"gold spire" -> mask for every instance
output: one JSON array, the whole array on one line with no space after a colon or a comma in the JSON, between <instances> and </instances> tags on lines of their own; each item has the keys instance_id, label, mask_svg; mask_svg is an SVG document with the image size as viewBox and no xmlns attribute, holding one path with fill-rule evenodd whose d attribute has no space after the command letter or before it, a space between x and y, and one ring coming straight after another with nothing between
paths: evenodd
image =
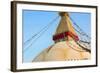
<instances>
[{"instance_id":1,"label":"gold spire","mask_svg":"<svg viewBox=\"0 0 100 73\"><path fill-rule=\"evenodd\" d=\"M77 36L77 34L76 34L71 22L70 18L69 17L69 13L65 12L60 12L59 15L61 16L61 20L56 30L56 32L54 36L54 37L62 33L67 32L72 34L73 35ZM72 41L72 36L65 36L67 37L63 38L63 40L67 40L71 39ZM56 42L60 40L59 39L57 40L56 41Z\"/></svg>"}]
</instances>

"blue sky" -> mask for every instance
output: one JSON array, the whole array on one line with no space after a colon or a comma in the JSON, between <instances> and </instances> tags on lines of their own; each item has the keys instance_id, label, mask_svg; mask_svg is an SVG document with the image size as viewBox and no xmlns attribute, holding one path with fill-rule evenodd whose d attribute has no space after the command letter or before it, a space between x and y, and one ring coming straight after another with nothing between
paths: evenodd
<instances>
[{"instance_id":1,"label":"blue sky","mask_svg":"<svg viewBox=\"0 0 100 73\"><path fill-rule=\"evenodd\" d=\"M47 48L49 46L55 43L53 42L52 37L53 36L59 23L61 18L59 17L58 17L56 21L53 22L50 26L47 31L44 32L41 36L40 38L38 34L32 41L31 39L31 41L24 44L25 40L26 41L38 32L47 25L54 19L58 16L59 16L58 13L58 12L42 11L37 11L27 10L23 10L23 62L31 62L34 58L36 56L43 50ZM91 24L91 14L89 13L79 13L71 12L70 15L72 19L73 17L73 19L84 31L85 32L90 35L91 29L90 30ZM38 36L39 38L36 40L35 40ZM29 45L32 44L31 46ZM31 47L28 47L29 46Z\"/></svg>"}]
</instances>

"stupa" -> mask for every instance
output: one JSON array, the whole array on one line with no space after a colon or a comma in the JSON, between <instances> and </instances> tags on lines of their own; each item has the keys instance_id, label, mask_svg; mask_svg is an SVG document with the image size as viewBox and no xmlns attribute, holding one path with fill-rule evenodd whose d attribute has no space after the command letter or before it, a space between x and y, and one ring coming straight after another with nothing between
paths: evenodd
<instances>
[{"instance_id":1,"label":"stupa","mask_svg":"<svg viewBox=\"0 0 100 73\"><path fill-rule=\"evenodd\" d=\"M34 58L32 62L47 61L62 61L77 60L86 60L91 58L91 53L89 53L89 52L85 50L76 43L78 41L79 41L78 35L76 33L72 25L72 23L70 19L69 18L69 14L66 12L60 12L59 14L61 18L60 22L58 26L54 35L53 34L53 39L55 43L51 46L47 48L43 51L35 58Z\"/></svg>"}]
</instances>

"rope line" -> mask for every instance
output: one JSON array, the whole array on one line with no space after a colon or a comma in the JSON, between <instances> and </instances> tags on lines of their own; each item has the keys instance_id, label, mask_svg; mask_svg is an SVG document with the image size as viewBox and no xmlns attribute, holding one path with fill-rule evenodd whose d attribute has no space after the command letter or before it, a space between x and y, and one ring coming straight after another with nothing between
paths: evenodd
<instances>
[{"instance_id":1,"label":"rope line","mask_svg":"<svg viewBox=\"0 0 100 73\"><path fill-rule=\"evenodd\" d=\"M44 28L42 28L44 29L39 32L40 34L37 38L33 40L31 44L26 48L23 50L26 51L30 46L31 48L32 44L36 42L38 38L40 38L43 34L44 33L48 30L48 29L53 23L54 22L58 19L59 16L57 16L54 20L49 23L48 26L47 26Z\"/></svg>"},{"instance_id":2,"label":"rope line","mask_svg":"<svg viewBox=\"0 0 100 73\"><path fill-rule=\"evenodd\" d=\"M81 35L85 35L87 38L91 39L91 37L86 34L79 26L80 25L76 25L78 24L69 16L69 17L72 21L75 26L81 31Z\"/></svg>"},{"instance_id":3,"label":"rope line","mask_svg":"<svg viewBox=\"0 0 100 73\"><path fill-rule=\"evenodd\" d=\"M70 42L66 44L72 49L78 52L87 52L85 50L77 50L77 49L75 49L76 46L72 44ZM72 47L72 45L74 46ZM74 47L74 48L73 48ZM78 48L78 47L77 48Z\"/></svg>"},{"instance_id":4,"label":"rope line","mask_svg":"<svg viewBox=\"0 0 100 73\"><path fill-rule=\"evenodd\" d=\"M80 43L76 42L78 45L88 52L91 53L91 50L82 46Z\"/></svg>"},{"instance_id":5,"label":"rope line","mask_svg":"<svg viewBox=\"0 0 100 73\"><path fill-rule=\"evenodd\" d=\"M80 38L82 38L83 37L82 32L81 32L74 27L72 28L81 35ZM90 43L90 42L87 42L87 40L85 39L84 43ZM70 17L68 16L69 21L70 20ZM77 25L78 27L81 28ZM81 40L83 42L83 40ZM67 22L66 22L67 23ZM81 37L82 36L82 37Z\"/></svg>"},{"instance_id":6,"label":"rope line","mask_svg":"<svg viewBox=\"0 0 100 73\"><path fill-rule=\"evenodd\" d=\"M81 32L80 32L76 29L73 27L80 35L85 35L87 38L92 39L85 33L84 33L82 29L75 23L73 19L69 16L70 20L71 19L73 23L74 24L78 27ZM91 49L90 51L89 49L84 47L76 41L77 44L86 51L90 53L91 53ZM79 41L79 42L83 42L88 44L89 45L91 43L86 41L80 40ZM86 46L86 45L85 44L85 46Z\"/></svg>"},{"instance_id":7,"label":"rope line","mask_svg":"<svg viewBox=\"0 0 100 73\"><path fill-rule=\"evenodd\" d=\"M51 23L55 21L59 16L57 16L54 20L44 27L34 35L29 39L26 41L25 41L24 45L27 45L25 44L29 42L39 34L46 28L51 25Z\"/></svg>"}]
</instances>

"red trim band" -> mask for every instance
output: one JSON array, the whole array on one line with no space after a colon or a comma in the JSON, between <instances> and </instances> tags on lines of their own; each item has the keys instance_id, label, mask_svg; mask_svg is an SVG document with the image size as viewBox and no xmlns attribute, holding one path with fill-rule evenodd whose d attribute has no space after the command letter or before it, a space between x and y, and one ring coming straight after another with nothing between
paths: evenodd
<instances>
[{"instance_id":1,"label":"red trim band","mask_svg":"<svg viewBox=\"0 0 100 73\"><path fill-rule=\"evenodd\" d=\"M68 36L72 37L74 40L78 41L79 40L78 36L77 36L71 32L70 31L66 31L68 32L61 33L57 35L53 36L53 40L55 41L59 39L61 39Z\"/></svg>"}]
</instances>

